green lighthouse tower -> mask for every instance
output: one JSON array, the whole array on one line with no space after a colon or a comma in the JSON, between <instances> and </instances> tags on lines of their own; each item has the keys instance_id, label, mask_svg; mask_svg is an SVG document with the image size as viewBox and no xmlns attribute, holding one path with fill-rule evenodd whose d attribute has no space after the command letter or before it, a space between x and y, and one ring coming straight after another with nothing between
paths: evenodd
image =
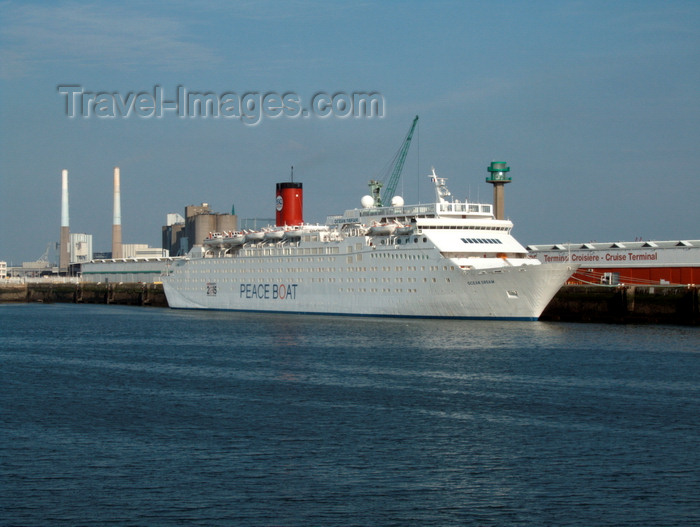
<instances>
[{"instance_id":1,"label":"green lighthouse tower","mask_svg":"<svg viewBox=\"0 0 700 527\"><path fill-rule=\"evenodd\" d=\"M491 163L487 170L491 174L486 178L486 182L493 184L494 188L493 198L494 210L494 217L497 219L505 219L504 208L504 185L512 181L512 178L506 174L511 171L506 162L497 161Z\"/></svg>"}]
</instances>

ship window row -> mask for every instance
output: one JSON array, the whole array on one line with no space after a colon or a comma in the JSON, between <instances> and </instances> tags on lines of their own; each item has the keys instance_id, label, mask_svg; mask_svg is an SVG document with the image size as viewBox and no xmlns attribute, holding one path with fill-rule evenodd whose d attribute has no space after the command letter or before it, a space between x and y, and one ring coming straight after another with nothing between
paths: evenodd
<instances>
[{"instance_id":1,"label":"ship window row","mask_svg":"<svg viewBox=\"0 0 700 527\"><path fill-rule=\"evenodd\" d=\"M246 265L263 263L267 264L274 263L324 262L324 261L331 262L335 262L336 258L330 256L326 257L300 259L298 258L278 258L274 259L268 258L254 258L242 260L246 263ZM192 265L206 265L214 268L218 265L222 268L228 269L231 264L230 261L212 263L211 259L201 259L197 260L192 260Z\"/></svg>"},{"instance_id":2,"label":"ship window row","mask_svg":"<svg viewBox=\"0 0 700 527\"><path fill-rule=\"evenodd\" d=\"M208 277L222 274L227 275L238 275L242 274L247 275L251 274L268 276L274 274L277 276L283 276L289 273L293 275L298 275L304 273L326 273L333 274L337 272L338 268L328 267L287 267L283 268L270 268L266 269L260 268L208 269L192 273L192 280L206 280ZM403 272L405 266L393 266L384 265L382 266L349 266L344 268L344 272L353 273L382 272ZM419 270L418 266L407 265L405 270L415 272ZM429 266L429 271L439 271L441 266ZM427 266L420 266L420 271L425 271ZM443 265L441 270L448 270L448 266ZM449 269L454 270L454 266L449 266Z\"/></svg>"},{"instance_id":3,"label":"ship window row","mask_svg":"<svg viewBox=\"0 0 700 527\"><path fill-rule=\"evenodd\" d=\"M481 230L504 231L508 231L510 227L484 226L470 226L448 225L432 225L428 226L419 226L423 231L436 229L445 230Z\"/></svg>"},{"instance_id":4,"label":"ship window row","mask_svg":"<svg viewBox=\"0 0 700 527\"><path fill-rule=\"evenodd\" d=\"M262 249L258 248L246 248L241 251L244 256L302 256L313 255L336 254L340 254L340 248L336 246L330 247L322 247L302 248L298 247L274 248L266 248Z\"/></svg>"},{"instance_id":5,"label":"ship window row","mask_svg":"<svg viewBox=\"0 0 700 527\"><path fill-rule=\"evenodd\" d=\"M268 258L260 258L261 254L256 254L257 258L245 258L246 265L255 264L262 264L314 262L336 262L336 258L332 256L321 256L317 258L310 258L302 260L298 258L278 258L274 259ZM369 253L371 258L411 259L428 259L431 257L426 254L417 254L394 252L374 251ZM194 266L206 266L213 270L218 267L229 270L231 265L230 260L222 262L214 262L209 258L203 258L190 260L190 264ZM364 253L356 253L354 256L359 260Z\"/></svg>"},{"instance_id":6,"label":"ship window row","mask_svg":"<svg viewBox=\"0 0 700 527\"><path fill-rule=\"evenodd\" d=\"M347 278L346 279L340 278L311 278L309 279L311 283L335 283L380 283L378 282L385 283L416 283L417 279L413 277L407 277L405 278L401 277L387 278L389 277L380 278L374 277L366 278ZM423 278L423 282L427 282L428 278ZM445 281L450 282L449 277ZM235 283L237 281L233 280L231 281ZM227 282L227 280L223 280L223 282ZM266 280L262 280L261 281L266 282ZM301 279L296 281L302 281ZM285 280L288 281L292 280Z\"/></svg>"},{"instance_id":7,"label":"ship window row","mask_svg":"<svg viewBox=\"0 0 700 527\"><path fill-rule=\"evenodd\" d=\"M380 252L376 253L371 253L370 258L380 258L403 259L413 259L411 260L420 259L429 259L429 256L424 254L413 254L393 253L395 252L389 253Z\"/></svg>"},{"instance_id":8,"label":"ship window row","mask_svg":"<svg viewBox=\"0 0 700 527\"><path fill-rule=\"evenodd\" d=\"M502 240L488 238L490 239L478 238L461 238L461 240L465 243L476 243L485 244L489 243L494 244L503 244Z\"/></svg>"},{"instance_id":9,"label":"ship window row","mask_svg":"<svg viewBox=\"0 0 700 527\"><path fill-rule=\"evenodd\" d=\"M285 267L283 268L235 268L227 269L223 268L203 269L197 271L193 271L193 273L201 276L205 276L213 274L264 274L268 275L273 273L280 274L291 273L295 274L306 273L336 273L340 269L333 267ZM368 267L359 267L349 266L342 269L346 272L367 272ZM370 267L369 270L374 271L378 270L378 267ZM396 270L401 270L401 267L397 267Z\"/></svg>"},{"instance_id":10,"label":"ship window row","mask_svg":"<svg viewBox=\"0 0 700 527\"><path fill-rule=\"evenodd\" d=\"M337 277L321 278L312 277L307 279L308 282L315 283L346 283L350 284L357 283L405 283L415 283L419 280L414 277L380 277L341 278ZM261 283L270 283L269 277L259 277L257 278L240 279L230 278L221 278L214 281L210 278L184 280L180 279L175 281L181 284L188 283L192 287L184 287L183 290L199 290L203 284L218 284ZM298 277L290 278L276 277L276 281L292 283L304 283L306 279ZM434 277L422 277L422 283L437 283L438 278ZM452 282L448 276L443 279L446 283Z\"/></svg>"},{"instance_id":11,"label":"ship window row","mask_svg":"<svg viewBox=\"0 0 700 527\"><path fill-rule=\"evenodd\" d=\"M344 293L368 293L366 292L375 293L416 293L419 291L416 289L404 289L396 288L398 289L384 288L381 289L377 288L370 288L369 290L365 288L339 288L337 292Z\"/></svg>"},{"instance_id":12,"label":"ship window row","mask_svg":"<svg viewBox=\"0 0 700 527\"><path fill-rule=\"evenodd\" d=\"M196 279L202 280L211 275L226 274L254 274L269 275L272 273L279 275L283 275L289 273L296 275L303 273L335 273L339 270L334 267L282 267L278 268L232 268L228 269L224 268L204 269L193 271L192 275L198 275L201 277ZM359 273L366 272L392 272L392 266L382 265L384 266L348 266L344 268L344 272L354 272ZM433 265L428 267L430 271L439 271L441 266L443 271L450 270L455 270L454 266L449 266L445 265L439 266ZM405 271L418 271L418 266L407 265ZM404 266L394 266L393 271L398 272L404 272ZM420 266L420 271L425 271L426 266ZM409 257L417 255L401 255Z\"/></svg>"},{"instance_id":13,"label":"ship window row","mask_svg":"<svg viewBox=\"0 0 700 527\"><path fill-rule=\"evenodd\" d=\"M411 236L407 236L403 238L396 238L395 244L399 245L403 243L408 245L411 241ZM413 236L413 243L418 243L420 239L423 243L427 243L427 238L423 237ZM380 245L390 245L394 242L392 240L384 239L379 242Z\"/></svg>"}]
</instances>

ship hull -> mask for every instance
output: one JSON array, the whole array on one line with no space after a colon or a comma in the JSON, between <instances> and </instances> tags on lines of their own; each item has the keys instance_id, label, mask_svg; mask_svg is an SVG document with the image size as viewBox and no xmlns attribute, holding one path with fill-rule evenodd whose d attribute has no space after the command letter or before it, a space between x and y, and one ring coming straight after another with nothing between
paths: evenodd
<instances>
[{"instance_id":1,"label":"ship hull","mask_svg":"<svg viewBox=\"0 0 700 527\"><path fill-rule=\"evenodd\" d=\"M399 277L393 272L380 272L370 277L343 268L342 276L351 277L341 281L337 277L341 274L324 267L314 268L296 278L286 277L284 272L262 269L245 277L230 258L202 260L200 265L191 265L192 269L180 271L177 276L164 279L162 283L171 308L338 315L441 318L536 320L573 270L571 266L559 264L527 265L467 271L445 264L429 275L412 272L418 266L403 266L409 270Z\"/></svg>"}]
</instances>

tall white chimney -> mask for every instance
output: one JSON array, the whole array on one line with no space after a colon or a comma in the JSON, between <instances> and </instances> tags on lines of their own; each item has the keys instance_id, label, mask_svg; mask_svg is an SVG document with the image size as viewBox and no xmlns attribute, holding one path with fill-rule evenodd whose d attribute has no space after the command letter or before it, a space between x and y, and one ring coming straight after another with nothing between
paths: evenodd
<instances>
[{"instance_id":1,"label":"tall white chimney","mask_svg":"<svg viewBox=\"0 0 700 527\"><path fill-rule=\"evenodd\" d=\"M62 171L62 190L61 213L60 239L59 248L59 273L67 273L69 269L69 211L68 175L68 171L64 168Z\"/></svg>"},{"instance_id":2,"label":"tall white chimney","mask_svg":"<svg viewBox=\"0 0 700 527\"><path fill-rule=\"evenodd\" d=\"M121 219L120 190L120 169L117 167L114 168L114 199L113 214L112 237L112 258L122 258L122 242Z\"/></svg>"}]
</instances>

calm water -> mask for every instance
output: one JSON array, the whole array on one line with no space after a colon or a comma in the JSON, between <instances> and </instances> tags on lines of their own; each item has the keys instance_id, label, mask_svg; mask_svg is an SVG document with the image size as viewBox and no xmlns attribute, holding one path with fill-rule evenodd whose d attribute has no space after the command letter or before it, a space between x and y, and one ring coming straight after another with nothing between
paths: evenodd
<instances>
[{"instance_id":1,"label":"calm water","mask_svg":"<svg viewBox=\"0 0 700 527\"><path fill-rule=\"evenodd\" d=\"M2 525L318 525L437 525L700 525L700 331L696 328L346 318L187 312L134 306L36 305L0 305L1 425L0 521Z\"/></svg>"}]
</instances>

